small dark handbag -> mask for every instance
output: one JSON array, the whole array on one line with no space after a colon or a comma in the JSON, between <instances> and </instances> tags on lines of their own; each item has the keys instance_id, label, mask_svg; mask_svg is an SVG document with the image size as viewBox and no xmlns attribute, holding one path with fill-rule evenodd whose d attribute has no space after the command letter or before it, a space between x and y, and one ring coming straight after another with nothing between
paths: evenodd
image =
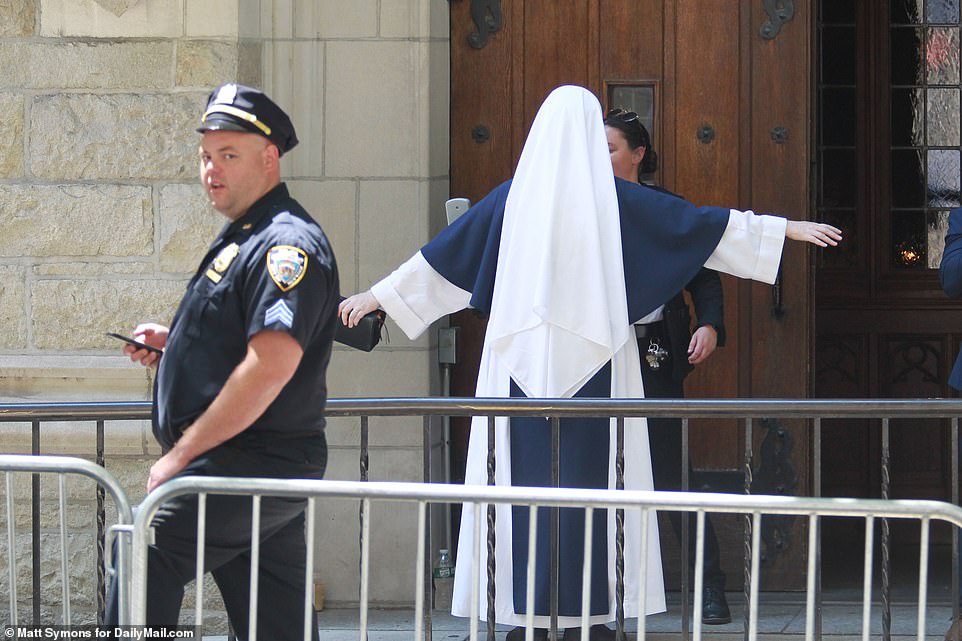
<instances>
[{"instance_id":1,"label":"small dark handbag","mask_svg":"<svg viewBox=\"0 0 962 641\"><path fill-rule=\"evenodd\" d=\"M355 327L350 328L343 324L339 318L337 319L334 340L342 344L367 352L371 352L380 340L386 314L383 310L378 309L363 316Z\"/></svg>"}]
</instances>

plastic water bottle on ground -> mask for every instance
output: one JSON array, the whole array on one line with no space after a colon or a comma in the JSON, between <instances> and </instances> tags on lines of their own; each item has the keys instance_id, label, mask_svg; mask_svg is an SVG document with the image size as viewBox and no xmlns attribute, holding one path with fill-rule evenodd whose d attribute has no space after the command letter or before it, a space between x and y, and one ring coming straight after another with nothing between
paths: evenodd
<instances>
[{"instance_id":1,"label":"plastic water bottle on ground","mask_svg":"<svg viewBox=\"0 0 962 641\"><path fill-rule=\"evenodd\" d=\"M434 608L440 610L450 611L452 602L454 573L455 569L450 557L449 550L441 548L433 570L434 604Z\"/></svg>"}]
</instances>

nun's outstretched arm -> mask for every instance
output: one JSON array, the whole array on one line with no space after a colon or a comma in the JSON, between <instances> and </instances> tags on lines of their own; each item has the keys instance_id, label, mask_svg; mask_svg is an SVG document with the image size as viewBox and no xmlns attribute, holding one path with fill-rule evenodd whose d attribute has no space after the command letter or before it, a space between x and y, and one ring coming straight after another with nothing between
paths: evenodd
<instances>
[{"instance_id":1,"label":"nun's outstretched arm","mask_svg":"<svg viewBox=\"0 0 962 641\"><path fill-rule=\"evenodd\" d=\"M340 320L347 326L353 326L366 314L379 308L383 309L412 340L425 331L430 324L442 316L469 307L471 294L453 284L438 273L419 252L397 268L392 274L372 286L371 290L350 297L341 302L339 309Z\"/></svg>"},{"instance_id":2,"label":"nun's outstretched arm","mask_svg":"<svg viewBox=\"0 0 962 641\"><path fill-rule=\"evenodd\" d=\"M841 238L841 232L830 225L805 221L791 221L783 217L767 215L758 215L750 211L742 211L731 209L727 228L714 251L704 265L709 268L734 275L771 284L775 282L785 239L804 241L821 246L836 245Z\"/></svg>"},{"instance_id":3,"label":"nun's outstretched arm","mask_svg":"<svg viewBox=\"0 0 962 641\"><path fill-rule=\"evenodd\" d=\"M777 216L757 215L750 211L743 211L732 209L729 214L729 219L725 230L713 252L705 263L705 267L736 276L768 283L774 283L777 274L786 235L786 219Z\"/></svg>"}]
</instances>

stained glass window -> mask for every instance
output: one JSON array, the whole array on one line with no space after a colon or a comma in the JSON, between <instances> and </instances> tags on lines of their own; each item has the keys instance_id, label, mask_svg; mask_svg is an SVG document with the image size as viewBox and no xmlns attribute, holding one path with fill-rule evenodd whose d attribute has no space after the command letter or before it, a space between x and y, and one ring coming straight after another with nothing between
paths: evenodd
<instances>
[{"instance_id":1,"label":"stained glass window","mask_svg":"<svg viewBox=\"0 0 962 641\"><path fill-rule=\"evenodd\" d=\"M940 261L948 209L959 206L960 178L962 171L960 164L960 107L959 0L891 0L890 47L891 74L891 222L890 265L896 269L937 268Z\"/></svg>"}]
</instances>

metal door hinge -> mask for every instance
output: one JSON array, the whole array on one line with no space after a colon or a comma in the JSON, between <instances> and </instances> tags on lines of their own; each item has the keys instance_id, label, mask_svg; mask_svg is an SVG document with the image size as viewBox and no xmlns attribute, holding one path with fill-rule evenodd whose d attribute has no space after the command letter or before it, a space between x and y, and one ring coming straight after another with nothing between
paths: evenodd
<instances>
[{"instance_id":1,"label":"metal door hinge","mask_svg":"<svg viewBox=\"0 0 962 641\"><path fill-rule=\"evenodd\" d=\"M763 24L760 29L760 35L763 39L770 40L775 38L779 33L783 24L791 20L794 16L795 11L794 0L763 0L764 9L768 16L768 18Z\"/></svg>"},{"instance_id":2,"label":"metal door hinge","mask_svg":"<svg viewBox=\"0 0 962 641\"><path fill-rule=\"evenodd\" d=\"M487 43L489 35L497 32L503 27L503 18L500 0L471 0L470 13L477 30L469 34L467 38L468 43L472 48L479 49L483 48Z\"/></svg>"}]
</instances>

